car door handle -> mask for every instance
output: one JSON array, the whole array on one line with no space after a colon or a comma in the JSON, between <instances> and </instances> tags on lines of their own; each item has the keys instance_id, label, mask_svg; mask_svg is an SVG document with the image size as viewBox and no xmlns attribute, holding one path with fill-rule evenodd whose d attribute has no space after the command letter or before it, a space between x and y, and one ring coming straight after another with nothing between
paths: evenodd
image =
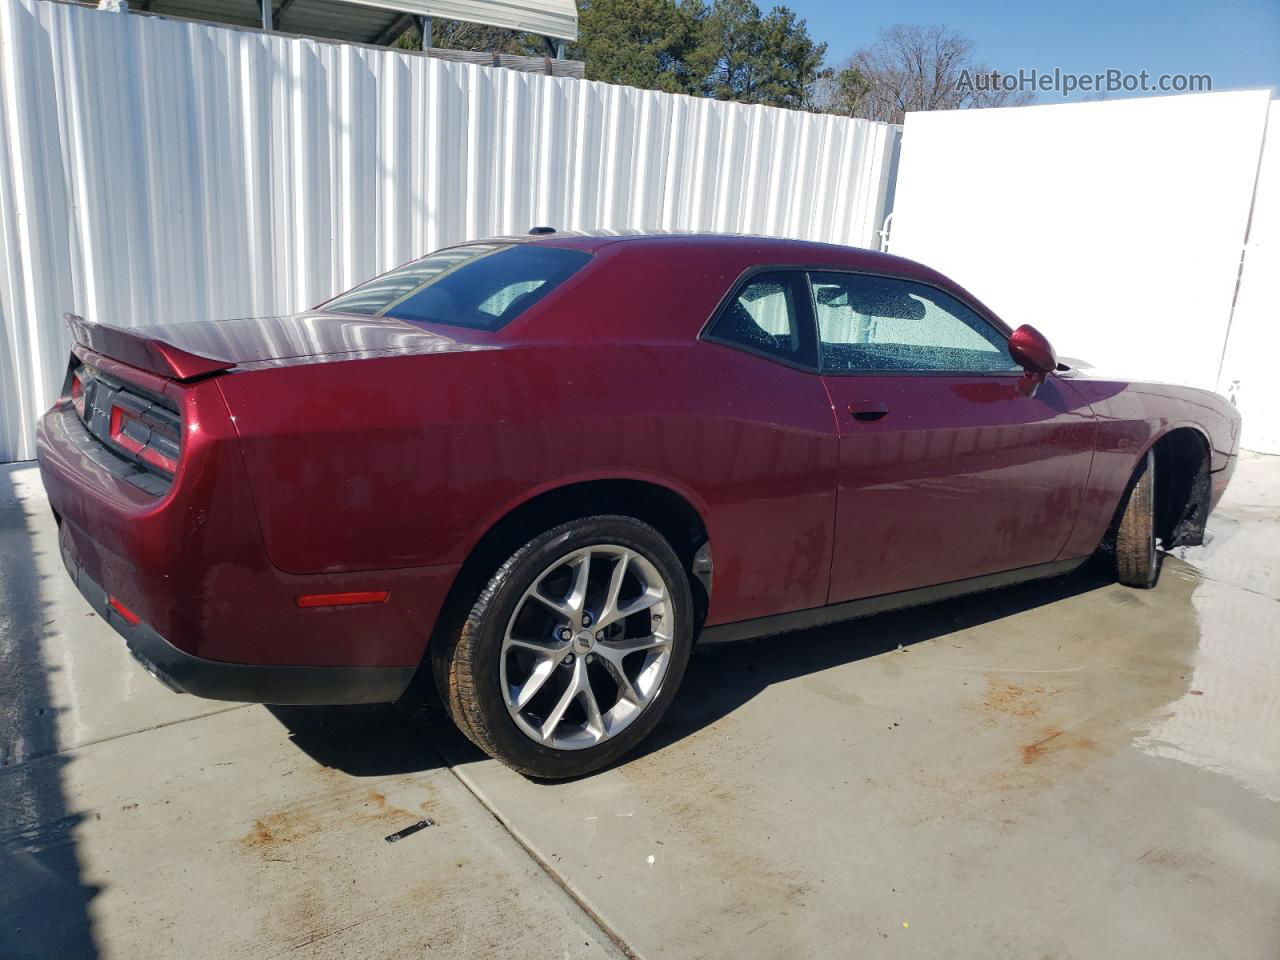
<instances>
[{"instance_id":1,"label":"car door handle","mask_svg":"<svg viewBox=\"0 0 1280 960\"><path fill-rule=\"evenodd\" d=\"M849 403L847 408L849 413L854 419L865 422L876 421L886 416L889 411L887 405L878 401L862 401Z\"/></svg>"}]
</instances>

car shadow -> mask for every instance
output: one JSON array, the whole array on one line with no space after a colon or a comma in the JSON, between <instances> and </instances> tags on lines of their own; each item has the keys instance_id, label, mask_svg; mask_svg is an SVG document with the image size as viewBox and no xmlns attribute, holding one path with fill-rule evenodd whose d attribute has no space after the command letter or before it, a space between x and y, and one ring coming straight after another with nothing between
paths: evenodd
<instances>
[{"instance_id":1,"label":"car shadow","mask_svg":"<svg viewBox=\"0 0 1280 960\"><path fill-rule=\"evenodd\" d=\"M968 596L811 629L746 641L695 648L680 690L664 720L629 759L654 753L695 733L735 711L769 686L921 643L1083 594L1116 582L1109 563L1097 557L1066 576L987 591Z\"/></svg>"},{"instance_id":2,"label":"car shadow","mask_svg":"<svg viewBox=\"0 0 1280 960\"><path fill-rule=\"evenodd\" d=\"M735 711L774 684L911 646L1076 596L1116 582L1107 560L1096 558L1068 575L845 622L748 641L696 647L681 687L666 716L646 740L612 766L620 766L681 741ZM433 695L430 703L413 711L413 724L428 735L451 767L486 760L486 755L457 732ZM571 782L528 778L549 786Z\"/></svg>"},{"instance_id":3,"label":"car shadow","mask_svg":"<svg viewBox=\"0 0 1280 960\"><path fill-rule=\"evenodd\" d=\"M649 738L615 766L661 750L692 735L743 706L771 685L917 644L1085 593L1115 582L1109 563L1095 559L1068 575L842 623L742 642L696 647L679 692L668 713ZM357 776L386 776L483 761L488 757L459 733L445 713L426 670L412 685L410 694L395 705L332 707L269 707L270 712L289 730L291 741L320 764ZM564 781L533 780L551 785Z\"/></svg>"},{"instance_id":4,"label":"car shadow","mask_svg":"<svg viewBox=\"0 0 1280 960\"><path fill-rule=\"evenodd\" d=\"M417 773L445 766L445 762L428 737L423 736L423 725L413 722L413 710L406 711L401 704L340 706L268 706L267 710L287 729L290 741L317 763L355 777L384 777ZM430 728L449 721L442 715L425 725ZM427 705L419 704L417 710L428 710Z\"/></svg>"}]
</instances>

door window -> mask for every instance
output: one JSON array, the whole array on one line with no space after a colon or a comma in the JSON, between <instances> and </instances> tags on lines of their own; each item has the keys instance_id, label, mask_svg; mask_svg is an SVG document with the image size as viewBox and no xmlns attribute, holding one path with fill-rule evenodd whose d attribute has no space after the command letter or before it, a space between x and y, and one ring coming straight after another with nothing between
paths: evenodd
<instances>
[{"instance_id":1,"label":"door window","mask_svg":"<svg viewBox=\"0 0 1280 960\"><path fill-rule=\"evenodd\" d=\"M892 372L1020 372L1020 367L1012 360L1003 334L956 298L928 285L893 278L837 273L814 273L810 275L817 322L823 373Z\"/></svg>"}]
</instances>

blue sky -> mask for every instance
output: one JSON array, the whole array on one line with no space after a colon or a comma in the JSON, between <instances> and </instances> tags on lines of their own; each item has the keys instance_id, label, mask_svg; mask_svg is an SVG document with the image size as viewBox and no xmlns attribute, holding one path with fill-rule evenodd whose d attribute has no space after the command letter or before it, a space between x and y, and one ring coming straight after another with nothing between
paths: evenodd
<instances>
[{"instance_id":1,"label":"blue sky","mask_svg":"<svg viewBox=\"0 0 1280 960\"><path fill-rule=\"evenodd\" d=\"M839 63L860 47L872 43L881 28L897 23L951 26L974 41L976 60L1008 73L1020 68L1092 73L1114 68L1133 73L1146 69L1152 73L1209 73L1215 90L1261 87L1280 88L1280 0L1167 0L1163 2L1099 2L1092 0L1052 3L946 2L942 0L906 0L869 4L838 0L781 0L809 23L810 36L828 42L828 62ZM756 0L764 10L777 0Z\"/></svg>"}]
</instances>

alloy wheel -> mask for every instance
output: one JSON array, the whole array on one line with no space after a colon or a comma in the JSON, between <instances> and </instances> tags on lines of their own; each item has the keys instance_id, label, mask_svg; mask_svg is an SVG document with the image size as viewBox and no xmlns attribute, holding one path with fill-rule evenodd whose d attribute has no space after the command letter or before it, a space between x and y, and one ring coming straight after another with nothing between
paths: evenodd
<instances>
[{"instance_id":1,"label":"alloy wheel","mask_svg":"<svg viewBox=\"0 0 1280 960\"><path fill-rule=\"evenodd\" d=\"M633 549L613 544L598 544L574 550L547 567L524 592L506 626L500 660L501 685L508 712L519 729L535 742L557 749L574 750L596 746L630 726L659 695L671 658L675 613L669 589L653 563Z\"/></svg>"}]
</instances>

